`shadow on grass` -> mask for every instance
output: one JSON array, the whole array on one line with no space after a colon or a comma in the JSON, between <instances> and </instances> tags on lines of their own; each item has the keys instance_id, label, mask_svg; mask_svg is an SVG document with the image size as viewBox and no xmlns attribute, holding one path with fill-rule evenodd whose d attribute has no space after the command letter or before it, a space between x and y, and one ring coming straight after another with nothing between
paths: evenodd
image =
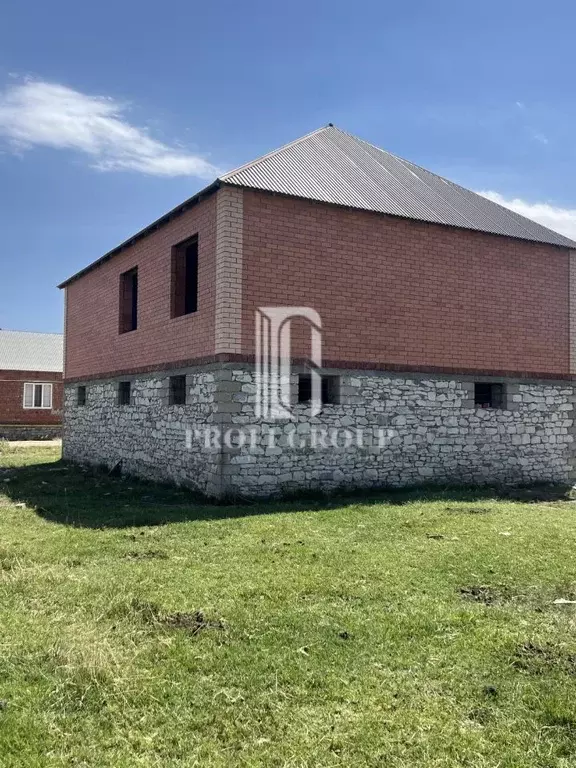
<instances>
[{"instance_id":1,"label":"shadow on grass","mask_svg":"<svg viewBox=\"0 0 576 768\"><path fill-rule=\"evenodd\" d=\"M98 468L80 467L60 461L55 463L42 463L13 468L0 469L0 490L15 503L25 503L46 520L66 525L93 528L117 528L155 525L194 520L211 520L335 507L382 504L399 505L421 501L452 501L471 502L489 499L503 499L512 501L535 502L568 500L569 487L543 484L524 487L450 486L432 485L401 489L343 491L331 494L310 492L279 500L257 501L246 499L228 499L224 502L216 503L193 491L145 481L130 477L116 477Z\"/></svg>"}]
</instances>

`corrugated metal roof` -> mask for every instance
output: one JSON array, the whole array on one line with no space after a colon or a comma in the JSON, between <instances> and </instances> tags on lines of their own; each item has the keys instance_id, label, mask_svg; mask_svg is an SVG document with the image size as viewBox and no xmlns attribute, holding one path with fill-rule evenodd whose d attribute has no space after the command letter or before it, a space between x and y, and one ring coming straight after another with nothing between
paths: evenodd
<instances>
[{"instance_id":1,"label":"corrugated metal roof","mask_svg":"<svg viewBox=\"0 0 576 768\"><path fill-rule=\"evenodd\" d=\"M221 177L222 182L398 216L572 248L576 248L574 241L458 185L341 130L329 125Z\"/></svg>"},{"instance_id":2,"label":"corrugated metal roof","mask_svg":"<svg viewBox=\"0 0 576 768\"><path fill-rule=\"evenodd\" d=\"M328 125L224 175L160 218L57 286L63 288L184 212L204 198L212 194L223 184L231 184L398 216L572 248L576 248L576 242L452 182L341 130Z\"/></svg>"},{"instance_id":3,"label":"corrugated metal roof","mask_svg":"<svg viewBox=\"0 0 576 768\"><path fill-rule=\"evenodd\" d=\"M63 334L40 333L5 330L0 330L0 370L13 370L51 372L63 372Z\"/></svg>"}]
</instances>

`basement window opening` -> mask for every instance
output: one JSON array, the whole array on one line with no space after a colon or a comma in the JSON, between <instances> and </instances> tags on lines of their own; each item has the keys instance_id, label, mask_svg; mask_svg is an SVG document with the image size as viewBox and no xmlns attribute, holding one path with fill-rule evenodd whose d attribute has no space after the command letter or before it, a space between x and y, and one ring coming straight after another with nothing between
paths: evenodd
<instances>
[{"instance_id":1,"label":"basement window opening","mask_svg":"<svg viewBox=\"0 0 576 768\"><path fill-rule=\"evenodd\" d=\"M475 382L474 387L474 399L476 408L490 409L500 409L504 407L504 386L502 383L480 382Z\"/></svg>"},{"instance_id":2,"label":"basement window opening","mask_svg":"<svg viewBox=\"0 0 576 768\"><path fill-rule=\"evenodd\" d=\"M131 405L131 381L120 381L118 388L118 405Z\"/></svg>"},{"instance_id":3,"label":"basement window opening","mask_svg":"<svg viewBox=\"0 0 576 768\"><path fill-rule=\"evenodd\" d=\"M340 377L332 375L322 376L321 383L321 400L323 405L328 404L340 404ZM312 396L312 374L300 374L298 380L298 403L303 404L311 402Z\"/></svg>"},{"instance_id":4,"label":"basement window opening","mask_svg":"<svg viewBox=\"0 0 576 768\"><path fill-rule=\"evenodd\" d=\"M170 377L169 386L169 405L186 405L186 375L179 375L177 376Z\"/></svg>"},{"instance_id":5,"label":"basement window opening","mask_svg":"<svg viewBox=\"0 0 576 768\"><path fill-rule=\"evenodd\" d=\"M81 407L86 405L86 386L82 385L77 387L77 405Z\"/></svg>"}]
</instances>

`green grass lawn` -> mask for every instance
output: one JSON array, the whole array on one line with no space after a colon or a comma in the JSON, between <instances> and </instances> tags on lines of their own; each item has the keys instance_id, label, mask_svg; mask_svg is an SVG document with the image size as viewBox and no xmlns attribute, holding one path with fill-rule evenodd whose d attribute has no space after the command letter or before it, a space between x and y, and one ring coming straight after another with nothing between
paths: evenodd
<instances>
[{"instance_id":1,"label":"green grass lawn","mask_svg":"<svg viewBox=\"0 0 576 768\"><path fill-rule=\"evenodd\" d=\"M202 505L187 493L73 468L58 462L55 448L0 449L0 654L0 766L264 766L507 767L576 765L576 605L554 605L555 598L576 599L576 505L568 501L499 500L485 491L407 492L386 496L222 507Z\"/></svg>"}]
</instances>

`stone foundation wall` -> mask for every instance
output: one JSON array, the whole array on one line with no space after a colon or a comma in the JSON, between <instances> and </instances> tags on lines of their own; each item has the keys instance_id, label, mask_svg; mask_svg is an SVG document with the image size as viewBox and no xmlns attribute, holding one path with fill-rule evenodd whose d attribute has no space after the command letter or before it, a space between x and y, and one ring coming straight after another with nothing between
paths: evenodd
<instances>
[{"instance_id":1,"label":"stone foundation wall","mask_svg":"<svg viewBox=\"0 0 576 768\"><path fill-rule=\"evenodd\" d=\"M252 367L228 364L202 371L188 371L188 405L167 405L168 377L178 371L133 378L134 405L117 406L117 380L87 384L87 405L75 406L76 385L66 386L64 445L64 458L111 466L122 459L124 471L149 478L187 484L212 495L266 496L308 489L333 490L340 487L400 486L431 482L462 483L487 483L572 482L573 476L575 390L571 383L506 380L503 408L483 409L474 406L474 379L464 377L400 375L371 372L330 371L340 377L340 405L326 405L318 416L311 417L309 406L295 405L291 420L267 421L255 418L255 385ZM295 393L298 377L294 373L291 384Z\"/></svg>"},{"instance_id":2,"label":"stone foundation wall","mask_svg":"<svg viewBox=\"0 0 576 768\"><path fill-rule=\"evenodd\" d=\"M209 426L214 418L218 372L208 371L174 371L86 383L86 403L82 407L77 404L78 384L65 386L64 411L63 458L80 463L101 465L111 468L121 462L121 472L157 481L165 481L190 486L210 495L217 495L220 459L218 451L207 451L198 443L187 438L187 429L190 424ZM187 375L188 405L169 405L169 375ZM118 405L118 382L131 380L133 402L129 405Z\"/></svg>"},{"instance_id":3,"label":"stone foundation wall","mask_svg":"<svg viewBox=\"0 0 576 768\"><path fill-rule=\"evenodd\" d=\"M301 405L294 407L295 421L257 424L255 439L250 440L239 450L224 448L223 476L229 490L256 495L316 488L401 486L433 482L460 483L526 483L540 481L571 482L573 473L573 443L575 390L570 384L506 382L504 408L484 409L474 406L474 380L333 371L341 374L341 405L325 405L321 414L310 419L310 408ZM232 376L239 386L237 412L231 415L231 423L236 426L254 424L253 375L250 370L235 370Z\"/></svg>"}]
</instances>

